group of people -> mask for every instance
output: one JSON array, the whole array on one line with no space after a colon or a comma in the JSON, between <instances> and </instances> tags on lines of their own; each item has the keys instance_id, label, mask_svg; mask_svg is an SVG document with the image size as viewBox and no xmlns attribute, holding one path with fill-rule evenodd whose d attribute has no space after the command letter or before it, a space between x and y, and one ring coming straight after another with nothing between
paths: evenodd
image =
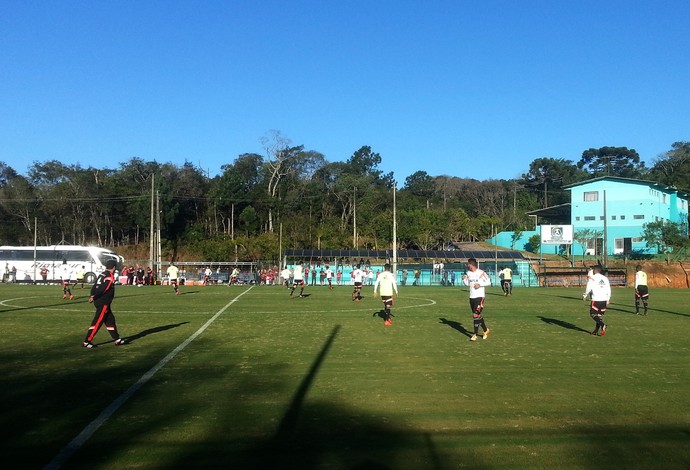
<instances>
[{"instance_id":1,"label":"group of people","mask_svg":"<svg viewBox=\"0 0 690 470\"><path fill-rule=\"evenodd\" d=\"M119 335L111 305L114 296L116 265L115 261L109 260L106 264L106 270L100 274L91 289L89 300L96 308L96 312L82 345L86 348L94 348L93 338L104 324L116 345L121 345L125 342ZM462 283L469 288L469 304L473 320L473 330L469 341L477 341L479 334L485 341L492 330L487 325L483 315L486 287L491 285L490 276L480 268L476 259L471 257L467 262L467 272L462 275ZM590 299L590 315L596 325L590 335L603 336L607 333L608 326L603 320L611 298L611 286L600 264L592 267L588 273L588 280L582 300ZM374 285L374 298L380 296L383 306L383 319L386 326L392 325L392 309L394 296L399 295L395 274L391 272L391 265L387 262L377 276ZM643 308L643 315L647 315L649 298L647 274L637 264L635 276L635 313L640 315L640 303ZM291 270L292 283L289 296L293 297L294 292L299 288L299 297L304 298L305 278L305 268L299 261ZM363 284L363 271L360 266L355 266L352 273L353 284L352 301L360 301ZM499 274L504 295L512 295L512 274L509 268L504 267ZM63 298L73 298L70 289L71 268L64 262L63 267ZM178 269L172 262L167 270L167 275L176 295L180 294L178 282ZM326 265L328 284L332 290L333 271ZM286 281L288 269L286 267L281 274Z\"/></svg>"},{"instance_id":2,"label":"group of people","mask_svg":"<svg viewBox=\"0 0 690 470\"><path fill-rule=\"evenodd\" d=\"M139 287L146 285L155 285L155 271L150 267L145 268L137 263L136 268L134 266L124 267L122 271L122 276L126 278L126 285L135 285Z\"/></svg>"}]
</instances>

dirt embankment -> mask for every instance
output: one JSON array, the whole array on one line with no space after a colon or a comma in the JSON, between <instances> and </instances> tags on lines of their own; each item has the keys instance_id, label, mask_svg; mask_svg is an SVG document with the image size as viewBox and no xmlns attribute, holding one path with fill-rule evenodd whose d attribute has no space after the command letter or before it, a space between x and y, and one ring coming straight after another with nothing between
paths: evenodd
<instances>
[{"instance_id":1,"label":"dirt embankment","mask_svg":"<svg viewBox=\"0 0 690 470\"><path fill-rule=\"evenodd\" d=\"M664 261L629 261L625 263L621 261L609 261L608 268L618 268L627 270L627 281L629 286L634 286L635 276L635 267L639 264L648 276L648 284L650 288L658 287L681 288L690 288L690 261L685 262L673 261L668 264ZM570 262L566 260L549 260L542 263L548 266L570 266ZM580 263L581 267L590 266L597 263L593 261L585 261L584 266Z\"/></svg>"}]
</instances>

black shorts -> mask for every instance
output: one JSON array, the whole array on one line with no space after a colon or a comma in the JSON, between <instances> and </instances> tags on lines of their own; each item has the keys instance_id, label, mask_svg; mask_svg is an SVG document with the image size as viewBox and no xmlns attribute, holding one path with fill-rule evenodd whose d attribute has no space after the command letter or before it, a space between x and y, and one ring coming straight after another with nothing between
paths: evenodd
<instances>
[{"instance_id":1,"label":"black shorts","mask_svg":"<svg viewBox=\"0 0 690 470\"><path fill-rule=\"evenodd\" d=\"M474 318L481 318L481 314L483 309L484 298L470 298L469 300L472 313L473 313Z\"/></svg>"},{"instance_id":2,"label":"black shorts","mask_svg":"<svg viewBox=\"0 0 690 470\"><path fill-rule=\"evenodd\" d=\"M600 316L605 314L607 307L607 302L605 301L593 301L591 302L590 311L590 315L593 316Z\"/></svg>"},{"instance_id":3,"label":"black shorts","mask_svg":"<svg viewBox=\"0 0 690 470\"><path fill-rule=\"evenodd\" d=\"M294 280L293 284L295 287L299 287L304 286L304 280Z\"/></svg>"},{"instance_id":4,"label":"black shorts","mask_svg":"<svg viewBox=\"0 0 690 470\"><path fill-rule=\"evenodd\" d=\"M649 297L648 286L644 285L639 285L641 286L638 286L635 292L635 297L638 299L646 299Z\"/></svg>"}]
</instances>

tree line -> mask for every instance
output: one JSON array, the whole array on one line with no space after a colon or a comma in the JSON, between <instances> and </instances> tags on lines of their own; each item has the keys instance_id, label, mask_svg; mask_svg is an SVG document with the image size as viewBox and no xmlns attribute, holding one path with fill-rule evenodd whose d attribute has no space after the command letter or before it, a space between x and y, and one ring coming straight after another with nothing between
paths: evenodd
<instances>
[{"instance_id":1,"label":"tree line","mask_svg":"<svg viewBox=\"0 0 690 470\"><path fill-rule=\"evenodd\" d=\"M0 244L32 245L35 238L39 244L93 244L112 247L149 246L152 193L156 197L164 257L175 260L182 249L206 260L252 259L277 260L280 242L283 249L390 249L392 241L393 189L395 185L398 249L443 249L452 241L475 241L490 237L494 231L520 231L532 228L527 211L569 202L569 193L563 186L603 175L647 179L683 189L690 186L690 142L677 142L655 160L652 167L647 169L635 150L624 147L587 148L577 162L561 158L538 158L531 162L526 172L516 179L483 181L446 175L432 176L422 169L407 177L402 185L394 180L396 175L379 170L382 157L369 146L362 146L343 162L328 162L323 154L294 144L278 131L269 132L262 140L264 154L245 153L221 168L221 174L211 177L187 161L182 166L133 158L115 168L85 168L56 161L35 162L23 176L6 163L0 161Z\"/></svg>"}]
</instances>

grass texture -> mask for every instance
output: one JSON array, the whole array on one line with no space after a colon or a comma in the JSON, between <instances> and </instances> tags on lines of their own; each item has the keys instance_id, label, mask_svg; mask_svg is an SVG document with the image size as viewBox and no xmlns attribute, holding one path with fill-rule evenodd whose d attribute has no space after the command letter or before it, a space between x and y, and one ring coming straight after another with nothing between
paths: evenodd
<instances>
[{"instance_id":1,"label":"grass texture","mask_svg":"<svg viewBox=\"0 0 690 470\"><path fill-rule=\"evenodd\" d=\"M26 468L168 469L173 468L293 469L597 469L601 468L690 469L690 304L687 290L652 289L649 316L634 315L633 289L615 288L606 318L610 330L603 338L589 335L594 325L578 288L515 288L512 296L504 297L496 286L487 290L485 317L491 332L486 340L468 341L473 327L466 287L401 287L393 309L393 326L384 327L380 301L367 286L362 302L352 302L350 286L305 288L305 298L290 298L284 286L183 286L178 296L167 286L137 288L118 286L113 308L126 346L115 346L104 328L96 337L93 351L80 346L94 312L86 290L75 289L75 301L63 300L61 287L1 285L0 294L0 446L4 460Z\"/></svg>"}]
</instances>

